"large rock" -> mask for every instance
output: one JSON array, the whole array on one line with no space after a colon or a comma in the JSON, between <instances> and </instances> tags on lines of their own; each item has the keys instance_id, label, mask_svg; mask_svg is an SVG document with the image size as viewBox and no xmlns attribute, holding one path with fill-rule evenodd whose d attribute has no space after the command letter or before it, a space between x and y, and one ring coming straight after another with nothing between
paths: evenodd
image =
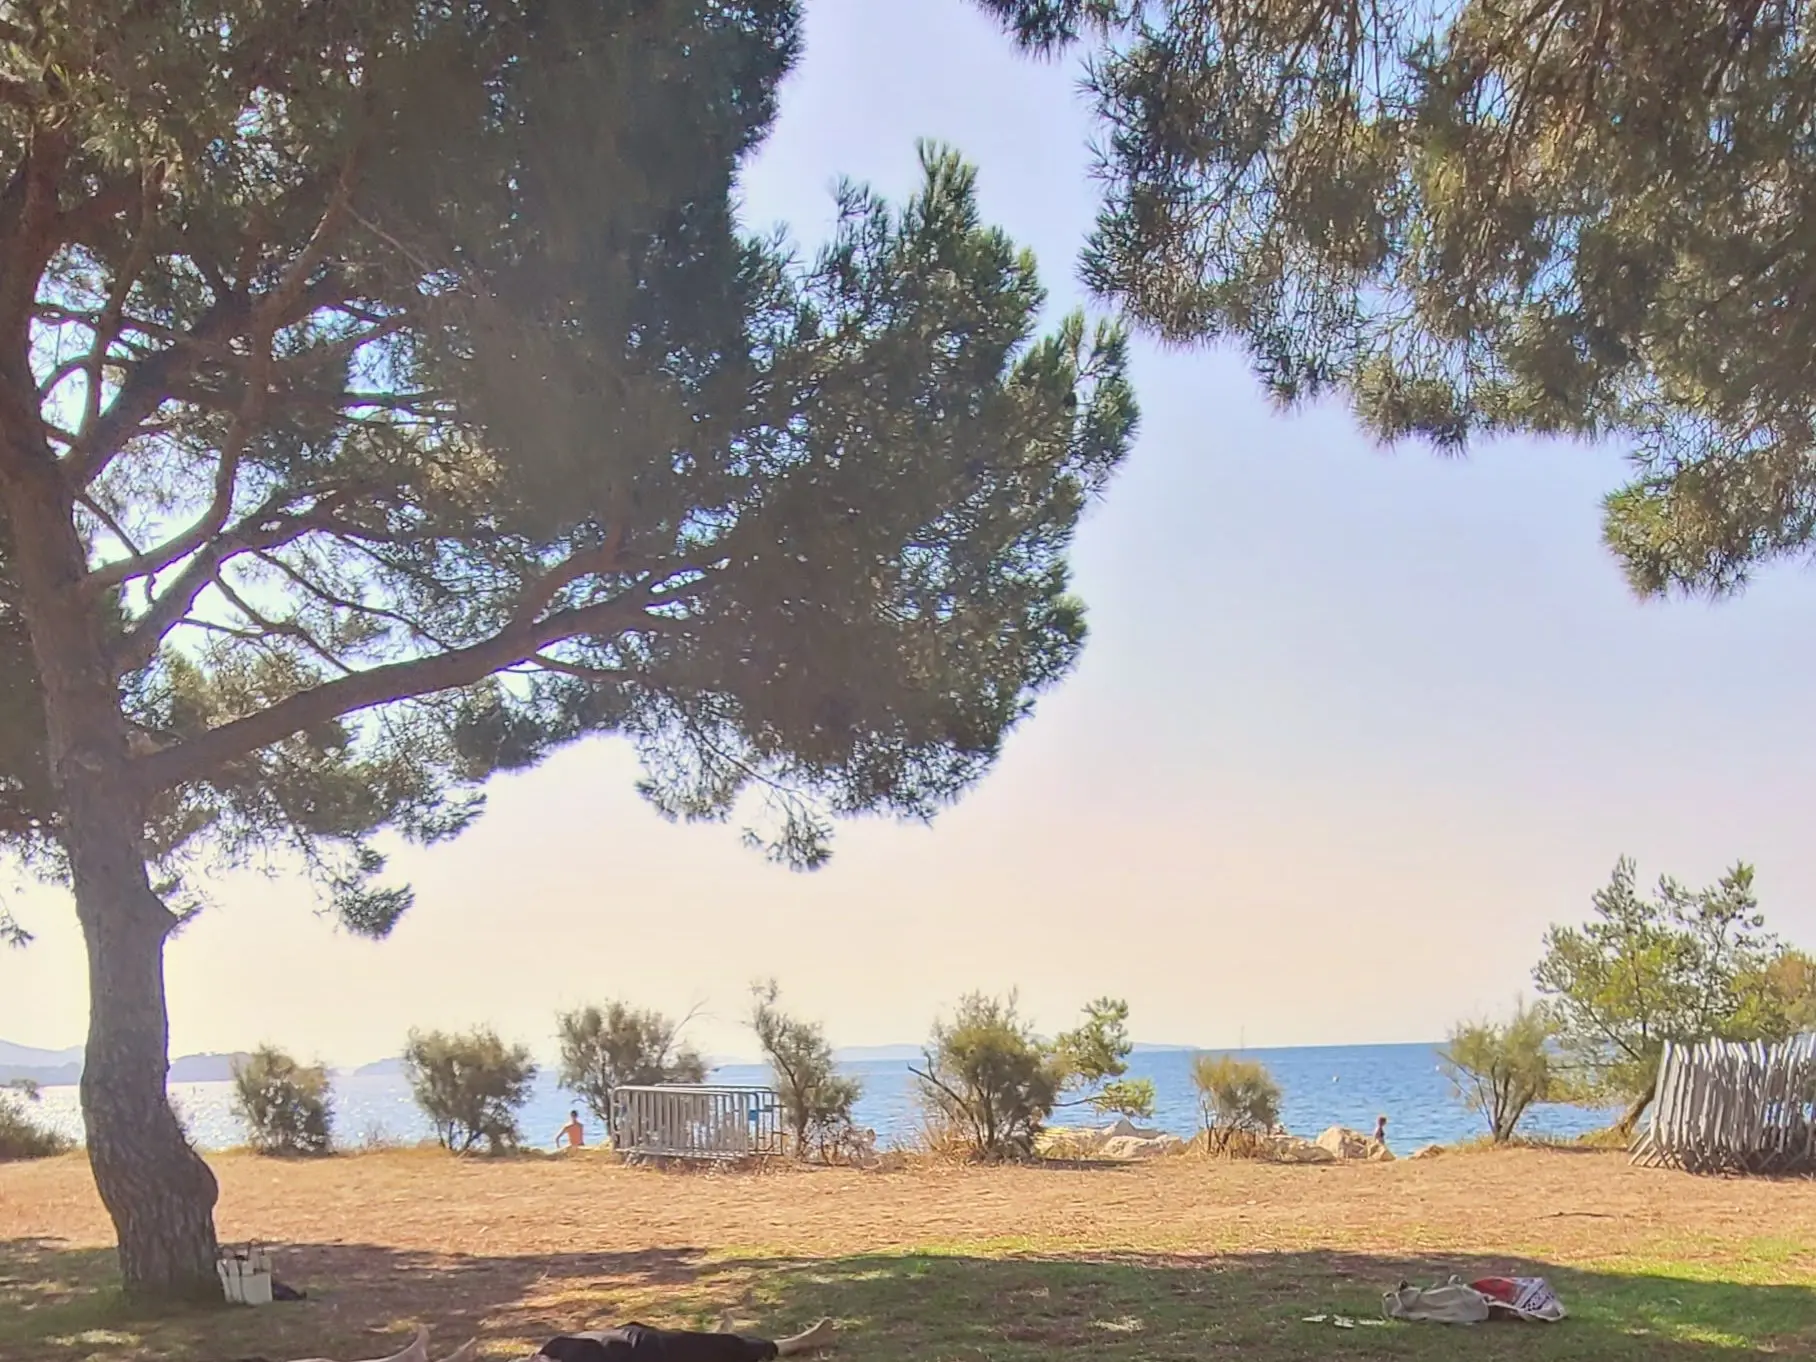
<instances>
[{"instance_id":1,"label":"large rock","mask_svg":"<svg viewBox=\"0 0 1816 1362\"><path fill-rule=\"evenodd\" d=\"M1081 1158L1093 1156L1102 1142L1099 1132L1093 1129L1069 1127L1053 1127L1042 1130L1035 1140L1036 1153L1046 1157L1069 1158Z\"/></svg>"},{"instance_id":2,"label":"large rock","mask_svg":"<svg viewBox=\"0 0 1816 1362\"><path fill-rule=\"evenodd\" d=\"M1042 1131L1036 1142L1036 1151L1045 1157L1062 1158L1097 1158L1121 1160L1147 1158L1177 1152L1186 1146L1178 1137L1156 1130L1142 1128L1123 1118L1106 1127L1053 1127Z\"/></svg>"},{"instance_id":3,"label":"large rock","mask_svg":"<svg viewBox=\"0 0 1816 1362\"><path fill-rule=\"evenodd\" d=\"M1104 1141L1098 1148L1096 1157L1118 1160L1130 1160L1160 1157L1183 1152L1186 1146L1183 1140L1168 1134L1149 1136L1117 1136Z\"/></svg>"},{"instance_id":4,"label":"large rock","mask_svg":"<svg viewBox=\"0 0 1816 1362\"><path fill-rule=\"evenodd\" d=\"M1443 1146L1433 1143L1419 1149L1409 1156L1412 1160L1428 1160L1442 1156L1445 1151Z\"/></svg>"},{"instance_id":5,"label":"large rock","mask_svg":"<svg viewBox=\"0 0 1816 1362\"><path fill-rule=\"evenodd\" d=\"M1333 1126L1318 1137L1317 1144L1339 1160L1372 1161L1391 1161L1395 1158L1385 1144L1350 1128Z\"/></svg>"},{"instance_id":6,"label":"large rock","mask_svg":"<svg viewBox=\"0 0 1816 1362\"><path fill-rule=\"evenodd\" d=\"M1336 1162L1338 1156L1318 1143L1298 1137L1283 1135L1274 1138L1271 1142L1271 1157L1280 1163L1315 1164Z\"/></svg>"}]
</instances>

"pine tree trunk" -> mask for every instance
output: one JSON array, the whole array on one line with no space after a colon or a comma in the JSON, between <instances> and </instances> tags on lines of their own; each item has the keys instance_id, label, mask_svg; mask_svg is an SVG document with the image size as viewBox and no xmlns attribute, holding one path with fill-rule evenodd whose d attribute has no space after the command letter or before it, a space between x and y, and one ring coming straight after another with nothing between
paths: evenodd
<instances>
[{"instance_id":1,"label":"pine tree trunk","mask_svg":"<svg viewBox=\"0 0 1816 1362\"><path fill-rule=\"evenodd\" d=\"M1653 1090L1649 1088L1633 1100L1616 1124L1615 1129L1623 1138L1631 1139L1645 1113L1651 1104L1653 1097Z\"/></svg>"},{"instance_id":2,"label":"pine tree trunk","mask_svg":"<svg viewBox=\"0 0 1816 1362\"><path fill-rule=\"evenodd\" d=\"M116 1227L123 1284L135 1296L221 1298L212 1215L217 1189L213 1174L188 1143L166 1095L168 1030L162 949L176 920L152 889L144 858L146 792L137 789L121 701L101 622L105 600L88 591L86 552L73 523L73 494L41 439L28 438L36 422L28 365L13 363L0 346L0 495L23 614L37 664L46 721L50 775L58 795L57 835L67 855L89 962L90 1026L81 1090L90 1160L99 1193Z\"/></svg>"},{"instance_id":3,"label":"pine tree trunk","mask_svg":"<svg viewBox=\"0 0 1816 1362\"><path fill-rule=\"evenodd\" d=\"M89 1033L80 1091L89 1155L98 1191L116 1227L121 1276L128 1294L166 1298L220 1298L213 1211L218 1188L211 1170L191 1146L167 1098L168 1025L163 966L164 944L174 920L150 887L134 834L133 812L102 808L71 818L66 839L71 855L78 914L87 942L91 998Z\"/></svg>"}]
</instances>

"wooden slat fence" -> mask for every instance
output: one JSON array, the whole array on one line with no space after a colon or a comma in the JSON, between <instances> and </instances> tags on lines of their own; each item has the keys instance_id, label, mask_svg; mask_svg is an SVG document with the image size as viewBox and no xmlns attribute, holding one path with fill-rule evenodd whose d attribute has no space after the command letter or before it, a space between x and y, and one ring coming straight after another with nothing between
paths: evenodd
<instances>
[{"instance_id":1,"label":"wooden slat fence","mask_svg":"<svg viewBox=\"0 0 1816 1362\"><path fill-rule=\"evenodd\" d=\"M1649 1123L1634 1143L1633 1162L1646 1165L1674 1167L1697 1173L1722 1174L1816 1173L1816 1035L1806 1035L1777 1045L1708 1042L1690 1046L1667 1045L1661 1062Z\"/></svg>"},{"instance_id":2,"label":"wooden slat fence","mask_svg":"<svg viewBox=\"0 0 1816 1362\"><path fill-rule=\"evenodd\" d=\"M628 1157L733 1161L776 1156L783 1151L776 1092L766 1088L699 1085L659 1085L617 1088L613 1092L612 1144Z\"/></svg>"}]
</instances>

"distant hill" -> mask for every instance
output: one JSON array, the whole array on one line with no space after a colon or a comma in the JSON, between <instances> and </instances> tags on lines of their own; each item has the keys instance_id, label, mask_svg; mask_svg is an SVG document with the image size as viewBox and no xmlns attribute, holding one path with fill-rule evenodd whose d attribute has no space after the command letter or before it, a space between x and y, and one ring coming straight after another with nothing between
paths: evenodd
<instances>
[{"instance_id":1,"label":"distant hill","mask_svg":"<svg viewBox=\"0 0 1816 1362\"><path fill-rule=\"evenodd\" d=\"M404 1068L401 1058L391 1057L361 1065L350 1071L352 1076L358 1077L377 1076L395 1076L403 1074Z\"/></svg>"},{"instance_id":2,"label":"distant hill","mask_svg":"<svg viewBox=\"0 0 1816 1362\"><path fill-rule=\"evenodd\" d=\"M183 1056L172 1061L169 1076L170 1082L198 1082L225 1081L232 1078L232 1069L235 1062L249 1057L244 1051L225 1054L202 1054Z\"/></svg>"},{"instance_id":3,"label":"distant hill","mask_svg":"<svg viewBox=\"0 0 1816 1362\"><path fill-rule=\"evenodd\" d=\"M78 1081L84 1051L80 1046L57 1051L0 1041L0 1084L27 1081L42 1087L68 1085Z\"/></svg>"},{"instance_id":4,"label":"distant hill","mask_svg":"<svg viewBox=\"0 0 1816 1362\"><path fill-rule=\"evenodd\" d=\"M7 1068L34 1068L38 1070L53 1070L65 1064L82 1064L82 1046L72 1046L67 1050L39 1050L34 1046L17 1046L10 1041L0 1041L0 1066Z\"/></svg>"},{"instance_id":5,"label":"distant hill","mask_svg":"<svg viewBox=\"0 0 1816 1362\"><path fill-rule=\"evenodd\" d=\"M79 1081L80 1064L67 1064L52 1066L39 1066L0 1064L0 1084L27 1082L43 1087L71 1085Z\"/></svg>"},{"instance_id":6,"label":"distant hill","mask_svg":"<svg viewBox=\"0 0 1816 1362\"><path fill-rule=\"evenodd\" d=\"M0 1082L30 1081L42 1087L73 1085L80 1079L84 1051L79 1047L58 1051L43 1050L0 1041ZM229 1080L235 1059L245 1058L243 1053L213 1054L184 1055L172 1061L169 1076L171 1082L204 1082Z\"/></svg>"},{"instance_id":7,"label":"distant hill","mask_svg":"<svg viewBox=\"0 0 1816 1362\"><path fill-rule=\"evenodd\" d=\"M894 1044L888 1045L846 1047L834 1051L834 1060L850 1063L877 1062L902 1062L919 1060L922 1055L922 1047L918 1045Z\"/></svg>"}]
</instances>

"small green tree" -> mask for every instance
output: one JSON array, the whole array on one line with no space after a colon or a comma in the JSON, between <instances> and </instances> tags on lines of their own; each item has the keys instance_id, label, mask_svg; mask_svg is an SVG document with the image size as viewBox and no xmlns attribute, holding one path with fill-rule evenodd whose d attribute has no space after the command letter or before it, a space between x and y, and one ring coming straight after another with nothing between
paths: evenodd
<instances>
[{"instance_id":1,"label":"small green tree","mask_svg":"<svg viewBox=\"0 0 1816 1362\"><path fill-rule=\"evenodd\" d=\"M586 1006L558 1015L559 1083L563 1088L580 1096L609 1132L612 1128L612 1092L620 1086L704 1082L709 1067L695 1048L679 1043L678 1035L688 1018L676 1022L655 1009L634 1009L615 999L600 1006Z\"/></svg>"},{"instance_id":2,"label":"small green tree","mask_svg":"<svg viewBox=\"0 0 1816 1362\"><path fill-rule=\"evenodd\" d=\"M416 1103L432 1122L442 1147L464 1154L483 1142L492 1154L516 1147L522 1141L517 1115L529 1098L537 1068L524 1045L507 1045L488 1027L464 1033L411 1032L403 1058L407 1077Z\"/></svg>"},{"instance_id":3,"label":"small green tree","mask_svg":"<svg viewBox=\"0 0 1816 1362\"><path fill-rule=\"evenodd\" d=\"M1150 1080L1121 1081L1131 1047L1126 1033L1127 1003L1101 998L1088 1006L1082 1026L1044 1042L1019 1012L1018 996L1013 990L1004 999L973 992L962 999L951 1021L936 1022L920 1068L912 1068L930 1115L943 1127L956 1133L976 1156L993 1159L1030 1156L1041 1127L1070 1092L1075 1102L1130 1115L1151 1115L1155 1095Z\"/></svg>"},{"instance_id":4,"label":"small green tree","mask_svg":"<svg viewBox=\"0 0 1816 1362\"><path fill-rule=\"evenodd\" d=\"M852 1128L852 1108L862 1091L858 1080L838 1073L830 1046L820 1025L790 1016L779 1008L779 987L774 979L754 984L751 1024L771 1070L796 1156L803 1157L814 1148L825 1158Z\"/></svg>"},{"instance_id":5,"label":"small green tree","mask_svg":"<svg viewBox=\"0 0 1816 1362\"><path fill-rule=\"evenodd\" d=\"M1087 1005L1085 1022L1056 1038L1051 1049L1062 1074L1062 1087L1077 1094L1070 1099L1062 1098L1059 1105L1087 1105L1102 1113L1118 1113L1134 1117L1151 1117L1155 1103L1154 1084L1148 1079L1126 1080L1127 1060L1133 1048L1127 1031L1128 1005L1124 1000L1100 998Z\"/></svg>"},{"instance_id":6,"label":"small green tree","mask_svg":"<svg viewBox=\"0 0 1816 1362\"><path fill-rule=\"evenodd\" d=\"M279 1049L266 1044L233 1064L233 1111L246 1128L253 1148L264 1155L320 1155L330 1152L332 1141L333 1104L331 1080L323 1064L303 1065Z\"/></svg>"},{"instance_id":7,"label":"small green tree","mask_svg":"<svg viewBox=\"0 0 1816 1362\"><path fill-rule=\"evenodd\" d=\"M1784 949L1758 969L1744 976L1741 985L1742 1009L1746 1020L1765 1040L1778 1041L1816 1031L1816 958L1800 950Z\"/></svg>"},{"instance_id":8,"label":"small green tree","mask_svg":"<svg viewBox=\"0 0 1816 1362\"><path fill-rule=\"evenodd\" d=\"M1715 1039L1752 1040L1765 1038L1783 1022L1761 1001L1756 984L1782 950L1765 929L1753 889L1753 868L1739 863L1714 885L1693 891L1666 876L1650 897L1637 891L1634 862L1623 857L1607 885L1594 894L1592 919L1580 927L1552 927L1533 977L1553 1019L1571 1090L1578 1101L1627 1104L1617 1128L1630 1134L1651 1101L1663 1045Z\"/></svg>"},{"instance_id":9,"label":"small green tree","mask_svg":"<svg viewBox=\"0 0 1816 1362\"><path fill-rule=\"evenodd\" d=\"M45 1126L33 1118L27 1107L41 1100L37 1086L29 1081L0 1084L0 1161L42 1158L62 1154L73 1148L74 1142L63 1133Z\"/></svg>"},{"instance_id":10,"label":"small green tree","mask_svg":"<svg viewBox=\"0 0 1816 1362\"><path fill-rule=\"evenodd\" d=\"M1198 1097L1207 1145L1226 1152L1234 1139L1244 1136L1258 1137L1272 1130L1279 1120L1281 1090L1264 1064L1231 1056L1200 1054L1194 1058L1190 1076Z\"/></svg>"},{"instance_id":11,"label":"small green tree","mask_svg":"<svg viewBox=\"0 0 1816 1362\"><path fill-rule=\"evenodd\" d=\"M1552 1068L1553 1024L1545 1009L1520 1003L1509 1020L1499 1023L1481 1021L1460 1023L1452 1029L1447 1046L1439 1051L1440 1061L1461 1102L1484 1117L1494 1144L1505 1144L1512 1139L1522 1118L1533 1104L1551 1099L1558 1091Z\"/></svg>"}]
</instances>

